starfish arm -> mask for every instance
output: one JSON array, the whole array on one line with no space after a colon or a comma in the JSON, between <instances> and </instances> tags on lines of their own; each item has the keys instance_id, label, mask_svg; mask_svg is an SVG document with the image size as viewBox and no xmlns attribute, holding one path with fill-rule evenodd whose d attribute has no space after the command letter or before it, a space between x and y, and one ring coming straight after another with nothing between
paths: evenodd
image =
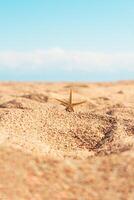
<instances>
[{"instance_id":1,"label":"starfish arm","mask_svg":"<svg viewBox=\"0 0 134 200\"><path fill-rule=\"evenodd\" d=\"M83 102L73 103L72 106L76 106L84 103L87 101L81 101Z\"/></svg>"},{"instance_id":2,"label":"starfish arm","mask_svg":"<svg viewBox=\"0 0 134 200\"><path fill-rule=\"evenodd\" d=\"M69 103L72 104L72 89L70 89L70 92Z\"/></svg>"},{"instance_id":3,"label":"starfish arm","mask_svg":"<svg viewBox=\"0 0 134 200\"><path fill-rule=\"evenodd\" d=\"M66 109L66 111L70 112L74 112L73 106L67 106Z\"/></svg>"},{"instance_id":4,"label":"starfish arm","mask_svg":"<svg viewBox=\"0 0 134 200\"><path fill-rule=\"evenodd\" d=\"M68 103L62 100L58 99L55 100L59 101L62 105L67 106L68 104Z\"/></svg>"}]
</instances>

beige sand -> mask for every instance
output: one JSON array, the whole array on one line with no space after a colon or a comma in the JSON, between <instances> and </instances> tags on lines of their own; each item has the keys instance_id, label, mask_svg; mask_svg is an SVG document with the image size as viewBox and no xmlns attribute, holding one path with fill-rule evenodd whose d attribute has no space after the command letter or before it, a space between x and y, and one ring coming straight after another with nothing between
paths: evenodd
<instances>
[{"instance_id":1,"label":"beige sand","mask_svg":"<svg viewBox=\"0 0 134 200\"><path fill-rule=\"evenodd\" d=\"M0 83L0 200L113 200L134 200L134 81L123 81L115 83L12 83L10 82ZM69 94L69 89L73 87L73 102L85 101L87 102L74 108L75 112L66 112L64 107L55 98L68 100Z\"/></svg>"}]
</instances>

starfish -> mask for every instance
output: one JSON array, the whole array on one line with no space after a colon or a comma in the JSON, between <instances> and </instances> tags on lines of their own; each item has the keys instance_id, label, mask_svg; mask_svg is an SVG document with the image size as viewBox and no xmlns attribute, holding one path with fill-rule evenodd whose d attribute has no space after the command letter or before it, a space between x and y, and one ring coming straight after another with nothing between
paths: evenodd
<instances>
[{"instance_id":1,"label":"starfish","mask_svg":"<svg viewBox=\"0 0 134 200\"><path fill-rule=\"evenodd\" d=\"M74 108L73 107L84 103L87 101L76 102L78 103L72 103L72 89L70 89L70 92L69 101L64 101L59 99L55 99L61 103L61 105L62 105L66 107L65 110L69 112L74 112Z\"/></svg>"}]
</instances>

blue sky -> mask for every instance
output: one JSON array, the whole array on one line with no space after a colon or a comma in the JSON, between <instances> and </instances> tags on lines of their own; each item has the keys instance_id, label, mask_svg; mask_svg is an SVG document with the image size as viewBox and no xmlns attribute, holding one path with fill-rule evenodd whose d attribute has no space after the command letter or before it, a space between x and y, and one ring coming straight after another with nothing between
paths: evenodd
<instances>
[{"instance_id":1,"label":"blue sky","mask_svg":"<svg viewBox=\"0 0 134 200\"><path fill-rule=\"evenodd\" d=\"M25 0L21 1L15 0L5 0L0 2L0 80L53 80L92 81L104 81L126 79L134 79L134 11L134 0L59 0Z\"/></svg>"}]
</instances>

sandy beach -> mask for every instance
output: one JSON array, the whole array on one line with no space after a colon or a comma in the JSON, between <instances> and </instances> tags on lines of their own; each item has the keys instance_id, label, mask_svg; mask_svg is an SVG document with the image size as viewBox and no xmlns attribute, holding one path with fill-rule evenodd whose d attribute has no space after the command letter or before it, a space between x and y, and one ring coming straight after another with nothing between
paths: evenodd
<instances>
[{"instance_id":1,"label":"sandy beach","mask_svg":"<svg viewBox=\"0 0 134 200\"><path fill-rule=\"evenodd\" d=\"M0 200L114 200L134 200L134 81L118 81L120 82L96 83L72 83L64 82L60 83L52 82L1 82L0 85ZM64 106L56 99L68 101L70 88L72 88L73 94L73 102L87 101L74 107L74 112L70 112L66 111Z\"/></svg>"}]
</instances>

